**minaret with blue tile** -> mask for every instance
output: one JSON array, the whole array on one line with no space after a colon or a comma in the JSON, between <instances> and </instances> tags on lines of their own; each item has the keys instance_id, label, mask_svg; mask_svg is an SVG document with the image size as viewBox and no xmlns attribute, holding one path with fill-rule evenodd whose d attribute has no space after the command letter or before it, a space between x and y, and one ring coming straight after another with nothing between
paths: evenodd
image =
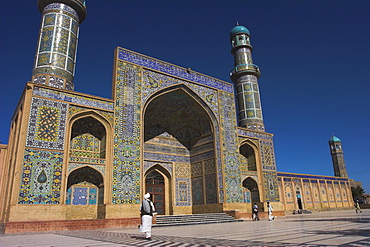
<instances>
[{"instance_id":1,"label":"minaret with blue tile","mask_svg":"<svg viewBox=\"0 0 370 247\"><path fill-rule=\"evenodd\" d=\"M39 9L42 14L42 18L38 42L32 75L32 82L56 88L70 90L74 90L74 83L73 83L77 49L79 26L86 17L86 9L84 0L38 0L38 5Z\"/></svg>"},{"instance_id":2,"label":"minaret with blue tile","mask_svg":"<svg viewBox=\"0 0 370 247\"><path fill-rule=\"evenodd\" d=\"M250 43L250 31L245 27L237 24L230 32L230 39L232 46L231 52L234 57L234 67L230 73L231 80L235 84L238 109L238 119L240 127L244 127L248 129L260 131L265 131L263 120L258 81L260 74L259 66L253 64L252 55L252 51L253 49Z\"/></svg>"},{"instance_id":3,"label":"minaret with blue tile","mask_svg":"<svg viewBox=\"0 0 370 247\"><path fill-rule=\"evenodd\" d=\"M329 142L330 149L330 153L332 157L332 161L334 170L334 176L339 177L343 177L347 178L348 176L344 159L344 156L342 148L341 140L337 137L333 135L330 139Z\"/></svg>"}]
</instances>

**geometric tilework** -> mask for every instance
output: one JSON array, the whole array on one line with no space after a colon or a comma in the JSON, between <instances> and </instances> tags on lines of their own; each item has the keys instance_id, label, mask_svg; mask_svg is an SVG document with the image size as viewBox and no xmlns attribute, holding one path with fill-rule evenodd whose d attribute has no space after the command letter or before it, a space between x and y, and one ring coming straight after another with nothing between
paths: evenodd
<instances>
[{"instance_id":1,"label":"geometric tilework","mask_svg":"<svg viewBox=\"0 0 370 247\"><path fill-rule=\"evenodd\" d=\"M200 177L196 177L191 179L192 185L192 197L193 205L203 205L204 203L204 195L203 182L203 178L202 176Z\"/></svg>"},{"instance_id":2,"label":"geometric tilework","mask_svg":"<svg viewBox=\"0 0 370 247\"><path fill-rule=\"evenodd\" d=\"M175 165L176 191L176 206L191 206L191 197L190 193L191 191L190 181L191 173L191 167L189 163L176 163Z\"/></svg>"},{"instance_id":3,"label":"geometric tilework","mask_svg":"<svg viewBox=\"0 0 370 247\"><path fill-rule=\"evenodd\" d=\"M68 174L75 170L77 170L79 168L86 166L92 167L94 169L100 172L101 172L102 175L105 175L105 166L103 165L91 164L75 163L69 163L68 166Z\"/></svg>"},{"instance_id":4,"label":"geometric tilework","mask_svg":"<svg viewBox=\"0 0 370 247\"><path fill-rule=\"evenodd\" d=\"M180 84L184 84L188 87L200 97L212 110L214 114L218 115L218 101L217 90L195 84L184 80L180 80L172 77L148 70L143 70L143 81L142 90L143 88L142 95L144 103L148 97L155 92L163 89L172 85Z\"/></svg>"},{"instance_id":5,"label":"geometric tilework","mask_svg":"<svg viewBox=\"0 0 370 247\"><path fill-rule=\"evenodd\" d=\"M113 178L112 189L112 203L117 204L136 204L140 203L140 147L141 96L141 68L137 66L120 61L117 61L117 71L115 77L115 97L114 150Z\"/></svg>"},{"instance_id":6,"label":"geometric tilework","mask_svg":"<svg viewBox=\"0 0 370 247\"><path fill-rule=\"evenodd\" d=\"M266 201L275 202L279 201L279 193L278 189L277 176L276 172L272 171L263 171L264 182L264 186L265 196Z\"/></svg>"},{"instance_id":7,"label":"geometric tilework","mask_svg":"<svg viewBox=\"0 0 370 247\"><path fill-rule=\"evenodd\" d=\"M191 206L190 186L190 178L176 178L176 206Z\"/></svg>"},{"instance_id":8,"label":"geometric tilework","mask_svg":"<svg viewBox=\"0 0 370 247\"><path fill-rule=\"evenodd\" d=\"M63 101L68 102L74 104L83 105L88 107L92 107L100 109L105 110L113 111L114 106L112 102L85 96L76 95L71 93L61 92L55 90L43 88L36 86L35 86L33 91L33 95Z\"/></svg>"},{"instance_id":9,"label":"geometric tilework","mask_svg":"<svg viewBox=\"0 0 370 247\"><path fill-rule=\"evenodd\" d=\"M252 137L265 140L268 141L272 141L272 135L267 133L261 133L245 129L239 127L238 129L237 127L238 134L239 136Z\"/></svg>"},{"instance_id":10,"label":"geometric tilework","mask_svg":"<svg viewBox=\"0 0 370 247\"><path fill-rule=\"evenodd\" d=\"M20 190L18 202L20 204L60 204L60 195L62 174L63 154L62 152L47 151L27 149L25 151Z\"/></svg>"},{"instance_id":11,"label":"geometric tilework","mask_svg":"<svg viewBox=\"0 0 370 247\"><path fill-rule=\"evenodd\" d=\"M276 167L274 155L273 143L272 141L268 141L260 140L260 149L262 161L262 165L263 169L272 170L276 170Z\"/></svg>"},{"instance_id":12,"label":"geometric tilework","mask_svg":"<svg viewBox=\"0 0 370 247\"><path fill-rule=\"evenodd\" d=\"M149 169L155 165L159 165L166 169L172 177L172 169L173 171L172 165L173 167L172 163L166 162L161 162L155 161L156 162L151 161L148 161L144 160L143 165L143 169L144 175L148 170Z\"/></svg>"},{"instance_id":13,"label":"geometric tilework","mask_svg":"<svg viewBox=\"0 0 370 247\"><path fill-rule=\"evenodd\" d=\"M64 141L66 118L68 105L64 103L33 97L32 99L27 140L26 146L33 147L42 148L64 150Z\"/></svg>"},{"instance_id":14,"label":"geometric tilework","mask_svg":"<svg viewBox=\"0 0 370 247\"><path fill-rule=\"evenodd\" d=\"M87 108L70 105L69 107L68 114L68 118L70 118L76 114L77 113L85 111L91 111L91 108ZM112 112L108 112L104 111L94 110L96 111L103 116L104 116L109 123L113 124L114 120L114 117Z\"/></svg>"},{"instance_id":15,"label":"geometric tilework","mask_svg":"<svg viewBox=\"0 0 370 247\"><path fill-rule=\"evenodd\" d=\"M126 61L158 71L171 75L195 82L211 87L231 93L233 93L233 88L232 84L204 75L194 71L190 71L187 69L174 65L136 53L119 47L117 50L118 59Z\"/></svg>"},{"instance_id":16,"label":"geometric tilework","mask_svg":"<svg viewBox=\"0 0 370 247\"><path fill-rule=\"evenodd\" d=\"M224 165L225 194L225 198L227 203L242 203L243 201L242 183L240 173L240 168L238 156L237 143L236 120L234 114L235 105L234 102L234 96L233 94L220 91L220 102L222 102L220 115L221 113L220 123L222 135L222 139L224 155L223 159ZM222 196L220 193L220 198Z\"/></svg>"}]
</instances>

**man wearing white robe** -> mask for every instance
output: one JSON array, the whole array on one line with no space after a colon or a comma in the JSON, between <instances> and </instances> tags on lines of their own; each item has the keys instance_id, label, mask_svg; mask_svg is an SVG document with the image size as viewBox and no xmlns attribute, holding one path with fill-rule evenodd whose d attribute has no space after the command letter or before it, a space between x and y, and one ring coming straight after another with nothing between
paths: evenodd
<instances>
[{"instance_id":1,"label":"man wearing white robe","mask_svg":"<svg viewBox=\"0 0 370 247\"><path fill-rule=\"evenodd\" d=\"M145 232L145 238L147 239L151 239L151 231L152 223L153 213L155 210L155 208L153 202L150 201L150 194L148 193L144 195L144 199L141 204L140 206L141 218L142 223L140 227L140 232Z\"/></svg>"},{"instance_id":2,"label":"man wearing white robe","mask_svg":"<svg viewBox=\"0 0 370 247\"><path fill-rule=\"evenodd\" d=\"M268 201L267 203L268 213L268 217L269 221L271 221L275 219L274 215L273 217L272 215L273 209L270 203Z\"/></svg>"}]
</instances>

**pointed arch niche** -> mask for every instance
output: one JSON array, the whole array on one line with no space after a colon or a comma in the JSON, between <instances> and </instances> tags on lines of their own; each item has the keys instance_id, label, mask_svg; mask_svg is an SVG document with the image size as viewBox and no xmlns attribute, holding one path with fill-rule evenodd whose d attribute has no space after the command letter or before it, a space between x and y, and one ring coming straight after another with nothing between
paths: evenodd
<instances>
[{"instance_id":1,"label":"pointed arch niche","mask_svg":"<svg viewBox=\"0 0 370 247\"><path fill-rule=\"evenodd\" d=\"M239 153L241 154L241 168L242 166L244 170L249 171L257 171L257 164L255 151L251 144L250 144L247 142L246 142L242 144L239 149Z\"/></svg>"},{"instance_id":2,"label":"pointed arch niche","mask_svg":"<svg viewBox=\"0 0 370 247\"><path fill-rule=\"evenodd\" d=\"M110 170L111 158L112 149L111 142L112 128L108 121L99 114L94 111L84 111L77 114L71 117L69 128L68 163L66 174L68 174L65 190L65 202L68 206L67 214L69 219L88 219L105 218L105 213L104 203L106 203L107 185L107 180L105 176Z\"/></svg>"},{"instance_id":3,"label":"pointed arch niche","mask_svg":"<svg viewBox=\"0 0 370 247\"><path fill-rule=\"evenodd\" d=\"M250 201L248 201L252 204L256 203L260 203L260 198L257 181L249 176L248 178L244 179L242 184L245 192L250 195Z\"/></svg>"},{"instance_id":4,"label":"pointed arch niche","mask_svg":"<svg viewBox=\"0 0 370 247\"><path fill-rule=\"evenodd\" d=\"M164 215L172 213L172 203L171 196L172 192L171 179L171 175L168 170L160 165L156 164L146 171L144 179L145 179L145 193L150 193L152 197L151 199L155 206L156 210L159 215Z\"/></svg>"},{"instance_id":5,"label":"pointed arch niche","mask_svg":"<svg viewBox=\"0 0 370 247\"><path fill-rule=\"evenodd\" d=\"M143 112L144 116L144 162L154 162L171 164L173 177L171 187L175 190L170 201L174 202L171 210L174 214L181 213L199 213L215 211L211 205L216 205L218 201L216 150L216 129L217 122L212 111L203 100L185 85L181 84L163 90L156 93L149 98ZM177 212L176 208L182 211Z\"/></svg>"}]
</instances>

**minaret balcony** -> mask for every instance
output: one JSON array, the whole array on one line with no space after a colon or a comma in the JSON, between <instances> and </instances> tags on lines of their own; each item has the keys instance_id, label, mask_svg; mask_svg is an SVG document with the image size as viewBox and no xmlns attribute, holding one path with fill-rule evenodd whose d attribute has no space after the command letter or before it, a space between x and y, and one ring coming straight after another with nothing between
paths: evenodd
<instances>
[{"instance_id":1,"label":"minaret balcony","mask_svg":"<svg viewBox=\"0 0 370 247\"><path fill-rule=\"evenodd\" d=\"M246 74L253 74L259 78L260 74L261 74L260 70L258 66L254 64L242 64L235 66L230 72L230 77L233 77L237 75Z\"/></svg>"}]
</instances>

